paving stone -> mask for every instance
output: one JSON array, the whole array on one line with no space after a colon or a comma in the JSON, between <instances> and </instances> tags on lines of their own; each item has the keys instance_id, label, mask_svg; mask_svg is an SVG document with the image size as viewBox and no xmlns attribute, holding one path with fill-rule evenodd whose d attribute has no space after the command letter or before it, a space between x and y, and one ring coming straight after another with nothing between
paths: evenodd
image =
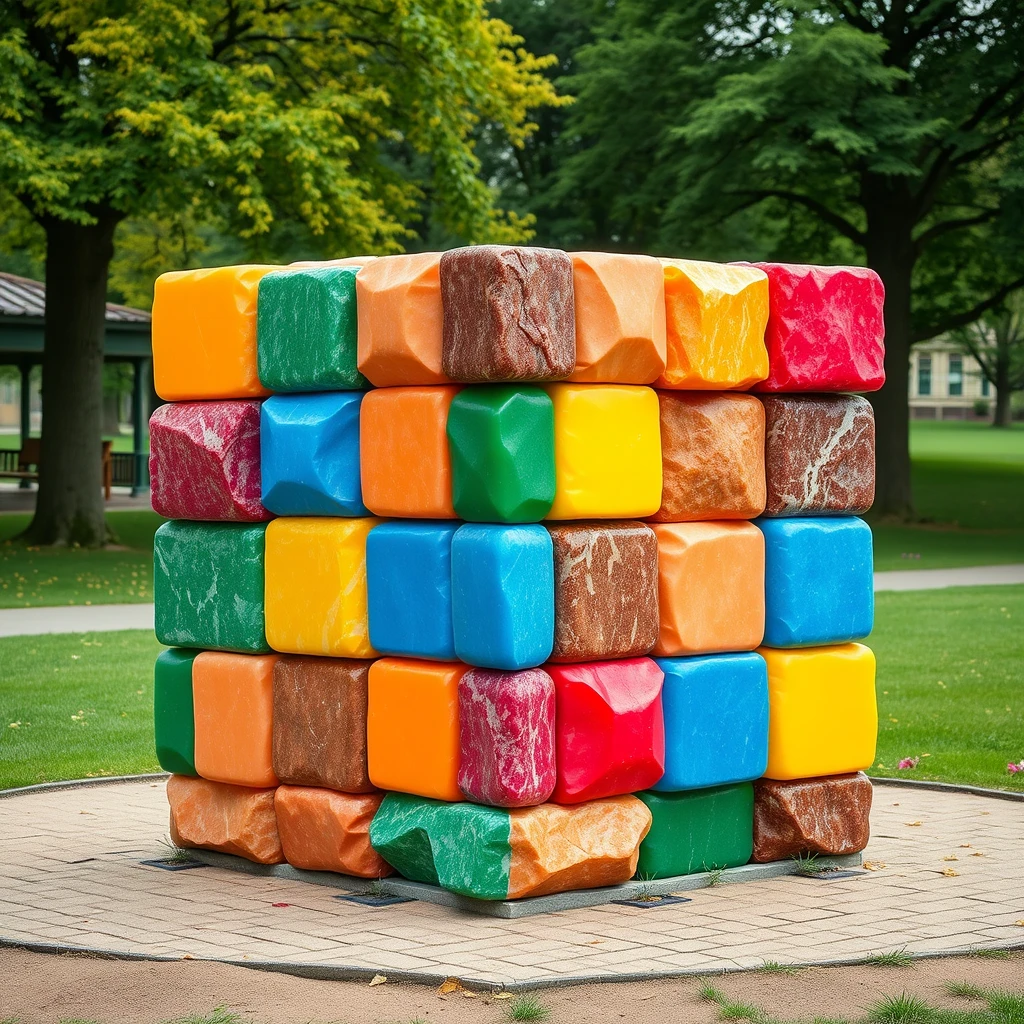
<instances>
[{"instance_id":1,"label":"paving stone","mask_svg":"<svg viewBox=\"0 0 1024 1024\"><path fill-rule=\"evenodd\" d=\"M161 652L156 659L154 674L154 727L157 758L163 770L182 775L196 775L195 760L195 732L192 683L192 667L197 651L171 648Z\"/></svg>"}]
</instances>

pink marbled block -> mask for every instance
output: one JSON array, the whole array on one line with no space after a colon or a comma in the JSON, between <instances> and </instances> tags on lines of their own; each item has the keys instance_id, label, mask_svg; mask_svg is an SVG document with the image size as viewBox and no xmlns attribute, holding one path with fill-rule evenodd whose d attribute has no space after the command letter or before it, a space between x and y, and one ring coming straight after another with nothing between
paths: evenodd
<instances>
[{"instance_id":1,"label":"pink marbled block","mask_svg":"<svg viewBox=\"0 0 1024 1024\"><path fill-rule=\"evenodd\" d=\"M464 673L459 684L460 748L459 787L470 801L499 807L524 807L545 803L555 787L555 703L554 684L548 673L541 669L507 672L476 668Z\"/></svg>"},{"instance_id":2,"label":"pink marbled block","mask_svg":"<svg viewBox=\"0 0 1024 1024\"><path fill-rule=\"evenodd\" d=\"M217 401L169 403L158 408L150 419L150 467L152 506L159 515L175 519L254 522L273 518L261 503L260 441L260 400L226 400Z\"/></svg>"}]
</instances>

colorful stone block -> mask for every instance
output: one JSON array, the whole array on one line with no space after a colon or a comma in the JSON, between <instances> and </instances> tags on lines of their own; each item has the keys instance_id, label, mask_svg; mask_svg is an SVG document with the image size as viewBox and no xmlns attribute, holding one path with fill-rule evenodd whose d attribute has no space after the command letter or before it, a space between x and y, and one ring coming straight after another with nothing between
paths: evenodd
<instances>
[{"instance_id":1,"label":"colorful stone block","mask_svg":"<svg viewBox=\"0 0 1024 1024\"><path fill-rule=\"evenodd\" d=\"M696 657L656 659L664 675L662 698L666 738L665 773L650 789L660 792L691 790L749 781L763 775L767 763L769 710L767 671L764 659L755 652Z\"/></svg>"},{"instance_id":2,"label":"colorful stone block","mask_svg":"<svg viewBox=\"0 0 1024 1024\"><path fill-rule=\"evenodd\" d=\"M453 537L451 551L452 585L452 611L455 649L458 657L471 665L511 671L539 666L548 659L552 651L554 628L554 582L551 538L544 527L537 525L507 526L469 523L459 528Z\"/></svg>"},{"instance_id":3,"label":"colorful stone block","mask_svg":"<svg viewBox=\"0 0 1024 1024\"><path fill-rule=\"evenodd\" d=\"M661 695L663 673L654 661L645 657L574 665L550 665L547 669L555 684L556 706L557 780L552 799L559 804L572 804L643 790L653 785L663 776L665 765L665 734Z\"/></svg>"},{"instance_id":4,"label":"colorful stone block","mask_svg":"<svg viewBox=\"0 0 1024 1024\"><path fill-rule=\"evenodd\" d=\"M519 246L481 245L449 250L440 259L440 281L443 310L443 372L453 380L465 382L538 381L558 380L569 375L575 367L575 333L572 260L561 250Z\"/></svg>"},{"instance_id":5,"label":"colorful stone block","mask_svg":"<svg viewBox=\"0 0 1024 1024\"><path fill-rule=\"evenodd\" d=\"M763 519L756 524L763 534L765 543L765 617L764 644L773 647L807 646L843 642L868 636L873 626L873 571L872 534L867 524L854 517L809 517L805 518Z\"/></svg>"},{"instance_id":6,"label":"colorful stone block","mask_svg":"<svg viewBox=\"0 0 1024 1024\"><path fill-rule=\"evenodd\" d=\"M156 659L154 674L154 727L157 758L162 770L177 774L193 776L197 774L195 764L195 731L192 684L192 664L198 652L171 648L161 652Z\"/></svg>"},{"instance_id":7,"label":"colorful stone block","mask_svg":"<svg viewBox=\"0 0 1024 1024\"><path fill-rule=\"evenodd\" d=\"M550 397L539 387L497 385L465 388L452 400L447 417L447 433L451 465L452 503L459 518L471 521L513 523L540 521L548 512L555 495L554 432L553 406Z\"/></svg>"},{"instance_id":8,"label":"colorful stone block","mask_svg":"<svg viewBox=\"0 0 1024 1024\"><path fill-rule=\"evenodd\" d=\"M173 519L256 522L271 519L271 514L261 503L260 432L260 402L255 400L168 403L158 407L150 419L150 474L152 507L159 515Z\"/></svg>"},{"instance_id":9,"label":"colorful stone block","mask_svg":"<svg viewBox=\"0 0 1024 1024\"><path fill-rule=\"evenodd\" d=\"M258 788L277 786L278 780L273 769L272 746L274 655L246 655L209 651L198 654L193 663L193 693L195 724L195 766L199 775L211 781Z\"/></svg>"},{"instance_id":10,"label":"colorful stone block","mask_svg":"<svg viewBox=\"0 0 1024 1024\"><path fill-rule=\"evenodd\" d=\"M368 535L366 545L367 584L370 642L374 649L383 654L450 661L456 658L452 619L451 549L453 536L460 525L456 522L391 522L378 525Z\"/></svg>"},{"instance_id":11,"label":"colorful stone block","mask_svg":"<svg viewBox=\"0 0 1024 1024\"><path fill-rule=\"evenodd\" d=\"M378 520L372 519L295 518L277 519L266 528L266 636L271 648L284 653L309 654L348 658L372 658L376 654L369 641L367 604L365 550L367 536Z\"/></svg>"},{"instance_id":12,"label":"colorful stone block","mask_svg":"<svg viewBox=\"0 0 1024 1024\"><path fill-rule=\"evenodd\" d=\"M764 568L765 546L757 527L747 522L721 521L685 523L659 523L652 526L658 541L660 634L652 653L661 657L750 650L761 644L765 626Z\"/></svg>"},{"instance_id":13,"label":"colorful stone block","mask_svg":"<svg viewBox=\"0 0 1024 1024\"><path fill-rule=\"evenodd\" d=\"M655 385L660 388L713 389L745 389L766 377L769 371L769 362L764 337L769 311L769 292L767 275L751 266L726 265L690 260L667 259L663 261L667 327L667 367Z\"/></svg>"},{"instance_id":14,"label":"colorful stone block","mask_svg":"<svg viewBox=\"0 0 1024 1024\"><path fill-rule=\"evenodd\" d=\"M572 252L576 350L575 369L568 379L577 382L606 382L626 384L650 384L664 372L666 364L666 328L664 274L660 261L652 256L593 252Z\"/></svg>"},{"instance_id":15,"label":"colorful stone block","mask_svg":"<svg viewBox=\"0 0 1024 1024\"><path fill-rule=\"evenodd\" d=\"M427 252L383 257L363 266L356 277L358 321L358 369L376 387L443 384L449 382L442 369L442 307L439 278L440 254Z\"/></svg>"},{"instance_id":16,"label":"colorful stone block","mask_svg":"<svg viewBox=\"0 0 1024 1024\"><path fill-rule=\"evenodd\" d=\"M633 386L557 384L548 387L555 411L555 499L546 518L553 520L592 518L642 518L654 514L660 506L662 485L659 410L657 395L651 388Z\"/></svg>"},{"instance_id":17,"label":"colorful stone block","mask_svg":"<svg viewBox=\"0 0 1024 1024\"><path fill-rule=\"evenodd\" d=\"M265 633L264 598L264 542L267 525L170 521L159 526L154 538L154 582L155 630L158 641L164 645L259 653L269 651Z\"/></svg>"},{"instance_id":18,"label":"colorful stone block","mask_svg":"<svg viewBox=\"0 0 1024 1024\"><path fill-rule=\"evenodd\" d=\"M765 463L767 490L765 516L789 516L835 514L859 514L867 511L873 502L875 481L875 432L872 406L864 397L849 395L786 395L763 395L766 425Z\"/></svg>"},{"instance_id":19,"label":"colorful stone block","mask_svg":"<svg viewBox=\"0 0 1024 1024\"><path fill-rule=\"evenodd\" d=\"M555 587L554 643L550 660L557 662L581 662L647 655L655 644L659 635L657 538L649 527L637 522L615 520L597 523L574 523L547 527L553 544Z\"/></svg>"},{"instance_id":20,"label":"colorful stone block","mask_svg":"<svg viewBox=\"0 0 1024 1024\"><path fill-rule=\"evenodd\" d=\"M274 801L281 844L286 861L299 870L336 872L362 878L382 878L393 873L393 868L371 847L369 835L370 824L383 799L383 794L354 795L325 789L282 785L276 791Z\"/></svg>"},{"instance_id":21,"label":"colorful stone block","mask_svg":"<svg viewBox=\"0 0 1024 1024\"><path fill-rule=\"evenodd\" d=\"M281 782L294 786L317 787L355 794L366 794L374 791L368 772L366 734L369 662L364 660L305 656L281 656L274 665L272 733L273 771Z\"/></svg>"},{"instance_id":22,"label":"colorful stone block","mask_svg":"<svg viewBox=\"0 0 1024 1024\"><path fill-rule=\"evenodd\" d=\"M279 837L274 803L275 791L270 788L252 788L218 783L199 778L172 775L167 782L166 789L170 810L170 836L175 845L186 848L201 848L236 855L257 863L277 864L285 861Z\"/></svg>"},{"instance_id":23,"label":"colorful stone block","mask_svg":"<svg viewBox=\"0 0 1024 1024\"><path fill-rule=\"evenodd\" d=\"M664 390L658 392L660 412L663 487L660 508L650 519L661 522L674 522L754 518L764 510L766 498L765 469L765 414L760 402L750 395Z\"/></svg>"},{"instance_id":24,"label":"colorful stone block","mask_svg":"<svg viewBox=\"0 0 1024 1024\"><path fill-rule=\"evenodd\" d=\"M383 790L403 792L440 800L459 801L463 799L458 783L460 741L458 683L467 669L465 665L383 657L371 665L369 673L369 695L367 733L369 775L374 785Z\"/></svg>"},{"instance_id":25,"label":"colorful stone block","mask_svg":"<svg viewBox=\"0 0 1024 1024\"><path fill-rule=\"evenodd\" d=\"M871 837L869 818L872 800L872 784L866 775L859 773L786 781L762 779L754 783L754 838L753 861L767 862L809 854L832 856L847 855L863 850Z\"/></svg>"},{"instance_id":26,"label":"colorful stone block","mask_svg":"<svg viewBox=\"0 0 1024 1024\"><path fill-rule=\"evenodd\" d=\"M768 759L765 777L786 780L843 774L867 769L874 762L877 732L877 710L875 690L875 659L871 650L861 643L794 650L760 649L768 668L770 715Z\"/></svg>"},{"instance_id":27,"label":"colorful stone block","mask_svg":"<svg viewBox=\"0 0 1024 1024\"><path fill-rule=\"evenodd\" d=\"M370 514L362 501L360 471L360 408L363 396L362 392L327 392L329 393L275 396L263 402L260 425L263 505L278 515L297 516L333 516L356 517Z\"/></svg>"},{"instance_id":28,"label":"colorful stone block","mask_svg":"<svg viewBox=\"0 0 1024 1024\"><path fill-rule=\"evenodd\" d=\"M541 804L550 798L555 785L555 692L551 677L542 669L508 672L474 668L465 673L459 683L460 760L458 783L463 794L471 801L501 807L520 807Z\"/></svg>"},{"instance_id":29,"label":"colorful stone block","mask_svg":"<svg viewBox=\"0 0 1024 1024\"><path fill-rule=\"evenodd\" d=\"M175 401L263 397L269 393L258 378L256 326L258 285L262 278L277 267L245 265L173 272L160 275L155 283L152 323L153 372L154 388L162 400Z\"/></svg>"},{"instance_id":30,"label":"colorful stone block","mask_svg":"<svg viewBox=\"0 0 1024 1024\"><path fill-rule=\"evenodd\" d=\"M374 514L387 517L438 518L457 518L452 502L452 475L446 427L450 407L459 390L456 386L440 387L393 387L369 392L363 399L360 421L360 458L363 501Z\"/></svg>"},{"instance_id":31,"label":"colorful stone block","mask_svg":"<svg viewBox=\"0 0 1024 1024\"><path fill-rule=\"evenodd\" d=\"M638 848L650 825L651 815L641 801L629 795L568 807L548 803L535 807L505 810L468 803L441 803L391 792L386 796L369 829L373 847L406 878L441 886L459 894L486 900L516 899L565 891L614 885L627 881L635 872Z\"/></svg>"},{"instance_id":32,"label":"colorful stone block","mask_svg":"<svg viewBox=\"0 0 1024 1024\"><path fill-rule=\"evenodd\" d=\"M770 312L764 336L771 366L766 378L755 386L756 391L876 391L884 384L884 287L878 273L863 267L829 267L773 263L753 264L768 275Z\"/></svg>"},{"instance_id":33,"label":"colorful stone block","mask_svg":"<svg viewBox=\"0 0 1024 1024\"><path fill-rule=\"evenodd\" d=\"M322 267L294 268L268 274L259 281L257 315L257 345L259 378L264 387L276 392L319 391L366 388L370 384L357 368L356 268Z\"/></svg>"},{"instance_id":34,"label":"colorful stone block","mask_svg":"<svg viewBox=\"0 0 1024 1024\"><path fill-rule=\"evenodd\" d=\"M741 866L750 860L753 847L753 786L749 781L735 785L673 793L638 793L638 797L652 813L652 825L640 848L637 870L638 876L645 878L663 878Z\"/></svg>"}]
</instances>

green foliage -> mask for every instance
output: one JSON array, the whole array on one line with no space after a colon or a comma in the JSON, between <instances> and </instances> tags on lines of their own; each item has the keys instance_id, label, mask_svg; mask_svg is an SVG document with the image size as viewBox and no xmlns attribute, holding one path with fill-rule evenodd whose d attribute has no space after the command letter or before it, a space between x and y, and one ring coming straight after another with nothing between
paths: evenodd
<instances>
[{"instance_id":1,"label":"green foliage","mask_svg":"<svg viewBox=\"0 0 1024 1024\"><path fill-rule=\"evenodd\" d=\"M507 1010L507 1015L510 1020L520 1022L541 1022L547 1020L550 1015L550 1009L545 1006L533 994L522 994L515 997L510 1003Z\"/></svg>"},{"instance_id":2,"label":"green foliage","mask_svg":"<svg viewBox=\"0 0 1024 1024\"><path fill-rule=\"evenodd\" d=\"M868 1009L867 1020L873 1024L932 1024L936 1016L936 1011L922 1000L915 996L904 993L897 996L885 996ZM898 967L904 964L893 964Z\"/></svg>"},{"instance_id":3,"label":"green foliage","mask_svg":"<svg viewBox=\"0 0 1024 1024\"><path fill-rule=\"evenodd\" d=\"M874 966L893 967L908 967L913 966L914 960L913 955L906 951L905 946L895 950L870 956L866 960L867 963Z\"/></svg>"}]
</instances>

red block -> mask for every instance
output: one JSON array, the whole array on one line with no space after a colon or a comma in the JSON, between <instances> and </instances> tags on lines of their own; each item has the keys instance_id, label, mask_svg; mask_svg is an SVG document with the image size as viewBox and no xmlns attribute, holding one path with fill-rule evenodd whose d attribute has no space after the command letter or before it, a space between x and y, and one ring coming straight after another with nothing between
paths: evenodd
<instances>
[{"instance_id":1,"label":"red block","mask_svg":"<svg viewBox=\"0 0 1024 1024\"><path fill-rule=\"evenodd\" d=\"M655 662L647 657L546 667L555 684L556 720L557 780L552 800L557 803L570 804L648 789L664 774L665 740L661 693L664 675Z\"/></svg>"},{"instance_id":2,"label":"red block","mask_svg":"<svg viewBox=\"0 0 1024 1024\"><path fill-rule=\"evenodd\" d=\"M150 418L150 467L152 506L162 516L175 519L254 522L273 518L261 503L260 438L260 400L225 400L215 401L169 403L159 407Z\"/></svg>"},{"instance_id":3,"label":"red block","mask_svg":"<svg viewBox=\"0 0 1024 1024\"><path fill-rule=\"evenodd\" d=\"M765 336L770 368L768 378L752 386L754 391L876 391L884 384L884 331L883 310L884 288L880 277L871 269L856 267L826 267L772 263L756 263L769 277L769 316Z\"/></svg>"}]
</instances>

